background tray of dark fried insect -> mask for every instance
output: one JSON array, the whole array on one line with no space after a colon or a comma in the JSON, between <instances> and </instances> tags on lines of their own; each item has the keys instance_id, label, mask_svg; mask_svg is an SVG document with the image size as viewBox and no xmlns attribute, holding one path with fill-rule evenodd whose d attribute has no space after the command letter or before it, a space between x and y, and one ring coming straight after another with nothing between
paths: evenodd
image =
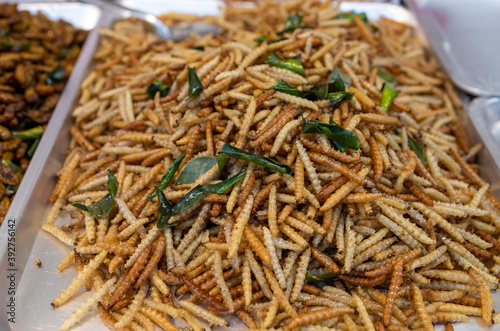
<instances>
[{"instance_id":1,"label":"background tray of dark fried insect","mask_svg":"<svg viewBox=\"0 0 500 331\"><path fill-rule=\"evenodd\" d=\"M62 307L54 310L50 305L51 300L65 288L76 273L73 269L58 276L56 268L61 259L68 253L69 249L45 233L38 231L50 208L49 195L54 186L57 171L61 168L69 142L69 129L72 121L70 113L77 101L79 86L86 74L90 72L92 65L92 56L99 42L97 27L109 27L118 19L123 18L123 13L116 11L104 11L96 28L89 35L87 42L68 85L68 89L56 111L57 122L53 121L49 128L51 133L44 136L43 147L35 156L36 168L30 169L25 180L18 191L21 197L15 201L6 218L16 220L16 303L17 309L16 324L8 323L6 312L9 296L5 296L1 302L0 329L23 330L53 330L58 329L63 320L90 294L81 289L76 296ZM174 11L200 15L216 15L220 7L220 2L195 0L180 1L124 0L122 4L156 14ZM383 16L415 26L416 22L413 16L405 9L395 5L375 3L343 3L340 8L343 11L366 12L370 19L375 20ZM492 184L491 189L497 196L500 192L500 173L491 155L487 150L483 150L478 157L481 175ZM8 262L5 256L8 235L6 227L0 233L0 276L4 280L7 276ZM92 314L76 326L75 330L104 330L107 328ZM470 121L466 112L462 111L459 115L473 143L478 142L480 138ZM474 320L470 324L458 326L458 330L483 328ZM9 283L2 281L0 285L0 293L8 293ZM231 329L246 328L236 320L231 320ZM500 310L500 294L494 307ZM39 258L43 264L38 268L34 261Z\"/></svg>"},{"instance_id":2,"label":"background tray of dark fried insect","mask_svg":"<svg viewBox=\"0 0 500 331\"><path fill-rule=\"evenodd\" d=\"M0 7L0 155L0 225L14 197L20 181L25 173L42 134L56 106L88 33L97 21L99 9L93 6L82 6L76 3L61 6L56 10L49 4L26 4L2 3ZM80 22L77 18L80 11L86 19ZM67 21L73 21L73 25Z\"/></svg>"},{"instance_id":3,"label":"background tray of dark fried insect","mask_svg":"<svg viewBox=\"0 0 500 331\"><path fill-rule=\"evenodd\" d=\"M37 223L39 209L32 209L37 212L33 214L26 213L26 217L21 217L36 185L40 185L41 193L46 188L45 183L38 183L37 180L40 176L41 166L46 164L54 142L58 139L57 134L63 125L68 109L66 105L70 105L77 90L88 62L85 58L91 58L93 51L92 42L86 42L82 48L80 61L77 61L74 67L73 74L68 80L65 88L60 97L60 101L53 112L52 120L50 121L31 161L32 167L28 167L23 180L12 203L9 216L5 219L5 225L0 228L0 252L2 258L7 257L7 244L11 243L11 250L15 257L14 267L16 276L16 287L21 278L39 227ZM78 3L36 2L23 2L18 4L18 11L27 11L34 15L40 12L52 20L56 21L61 19L77 27L89 31L95 27L102 11L96 6ZM8 329L6 310L2 309L0 320L0 330ZM3 289L2 296L6 298L9 291L10 282L2 281L2 285L8 285ZM9 226L17 233L9 242L7 238ZM63 159L65 146L61 146L60 159ZM47 165L56 171L60 164ZM32 201L42 200L43 193L37 198L33 197ZM13 298L19 298L17 290ZM51 154L51 160L58 157ZM2 302L2 306L6 307L5 302ZM16 3L11 0L6 3ZM7 264L2 270L7 270ZM70 127L69 121L66 127Z\"/></svg>"}]
</instances>

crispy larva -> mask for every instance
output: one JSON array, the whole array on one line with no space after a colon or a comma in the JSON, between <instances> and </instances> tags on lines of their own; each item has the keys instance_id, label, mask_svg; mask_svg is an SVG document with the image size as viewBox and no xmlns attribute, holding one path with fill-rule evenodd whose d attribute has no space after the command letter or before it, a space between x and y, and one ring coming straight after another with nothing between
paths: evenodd
<instances>
[{"instance_id":1,"label":"crispy larva","mask_svg":"<svg viewBox=\"0 0 500 331\"><path fill-rule=\"evenodd\" d=\"M290 300L293 302L297 300L298 297L304 283L306 275L307 269L311 255L311 250L307 248L300 258L298 265L297 272L295 276L295 279L292 291L290 296Z\"/></svg>"},{"instance_id":2,"label":"crispy larva","mask_svg":"<svg viewBox=\"0 0 500 331\"><path fill-rule=\"evenodd\" d=\"M375 329L372 321L363 302L363 301L357 294L353 294L352 296L356 305L356 308L360 315L362 321L366 329L367 330L371 331L375 331Z\"/></svg>"},{"instance_id":3,"label":"crispy larva","mask_svg":"<svg viewBox=\"0 0 500 331\"><path fill-rule=\"evenodd\" d=\"M229 322L202 308L188 301L184 300L179 300L181 301L178 301L179 306L186 309L192 313L203 318L212 323L218 325L225 326L229 326Z\"/></svg>"},{"instance_id":4,"label":"crispy larva","mask_svg":"<svg viewBox=\"0 0 500 331\"><path fill-rule=\"evenodd\" d=\"M430 331L434 330L431 320L426 310L420 289L416 285L412 283L410 286L413 293L413 301L417 310L417 313L426 331Z\"/></svg>"},{"instance_id":5,"label":"crispy larva","mask_svg":"<svg viewBox=\"0 0 500 331\"><path fill-rule=\"evenodd\" d=\"M86 281L90 276L101 264L107 256L108 252L104 250L100 253L88 263L78 275L78 276L74 278L72 282L67 289L62 292L57 298L52 301L52 306L57 307L59 306L69 299Z\"/></svg>"},{"instance_id":6,"label":"crispy larva","mask_svg":"<svg viewBox=\"0 0 500 331\"><path fill-rule=\"evenodd\" d=\"M106 283L102 285L71 314L63 323L60 328L60 330L64 331L70 328L80 320L84 317L88 310L95 306L97 302L99 302L104 295L109 291L116 281L115 277L109 279Z\"/></svg>"},{"instance_id":7,"label":"crispy larva","mask_svg":"<svg viewBox=\"0 0 500 331\"><path fill-rule=\"evenodd\" d=\"M272 235L268 228L263 228L264 238L264 243L270 256L271 266L278 282L283 290L285 287L286 281L284 276L283 271L278 259L273 239Z\"/></svg>"},{"instance_id":8,"label":"crispy larva","mask_svg":"<svg viewBox=\"0 0 500 331\"><path fill-rule=\"evenodd\" d=\"M62 242L68 245L73 245L74 241L74 239L70 238L67 234L58 227L53 225L54 224L46 223L42 223L41 229L53 235Z\"/></svg>"},{"instance_id":9,"label":"crispy larva","mask_svg":"<svg viewBox=\"0 0 500 331\"><path fill-rule=\"evenodd\" d=\"M492 324L493 302L490 290L490 288L480 273L472 268L469 268L469 273L479 285L479 291L481 298L482 307L481 309L482 313L481 314L484 321L487 325L491 326Z\"/></svg>"},{"instance_id":10,"label":"crispy larva","mask_svg":"<svg viewBox=\"0 0 500 331\"><path fill-rule=\"evenodd\" d=\"M224 303L231 313L234 311L234 303L229 291L229 289L223 277L222 270L222 265L220 253L217 251L215 251L213 257L214 255L214 262L212 266L212 272L222 295L224 300Z\"/></svg>"},{"instance_id":11,"label":"crispy larva","mask_svg":"<svg viewBox=\"0 0 500 331\"><path fill-rule=\"evenodd\" d=\"M115 322L115 327L118 328L124 327L130 324L132 320L132 319L142 304L142 302L144 299L148 291L149 287L147 284L143 284L138 292L135 296L132 302L127 311L120 319L116 324Z\"/></svg>"}]
</instances>

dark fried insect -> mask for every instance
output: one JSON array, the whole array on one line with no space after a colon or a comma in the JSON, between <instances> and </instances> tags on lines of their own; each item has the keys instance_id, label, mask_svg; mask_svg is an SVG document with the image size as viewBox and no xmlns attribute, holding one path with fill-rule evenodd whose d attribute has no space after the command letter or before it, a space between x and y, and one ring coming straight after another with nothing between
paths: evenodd
<instances>
[{"instance_id":1,"label":"dark fried insect","mask_svg":"<svg viewBox=\"0 0 500 331\"><path fill-rule=\"evenodd\" d=\"M38 143L38 141L58 102L66 81L72 70L87 34L87 31L80 30L61 20L56 22L50 20L41 13L33 15L26 11L19 11L16 5L6 4L0 4L0 11L0 79L0 152L3 163L0 167L0 182L4 185L10 185L10 189L3 191L0 199L8 199L9 205ZM21 138L23 151L19 150ZM4 217L0 215L0 225ZM8 167L5 160L10 162Z\"/></svg>"}]
</instances>

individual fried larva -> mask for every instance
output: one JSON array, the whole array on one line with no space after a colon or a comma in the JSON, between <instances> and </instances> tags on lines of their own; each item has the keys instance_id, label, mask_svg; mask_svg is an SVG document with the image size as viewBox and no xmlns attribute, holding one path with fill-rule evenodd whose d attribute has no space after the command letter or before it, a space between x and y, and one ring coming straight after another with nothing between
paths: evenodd
<instances>
[{"instance_id":1,"label":"individual fried larva","mask_svg":"<svg viewBox=\"0 0 500 331\"><path fill-rule=\"evenodd\" d=\"M365 276L370 277L376 277L382 275L384 275L392 271L394 266L397 261L398 260L394 259L393 260L386 262L375 269L369 271L365 273ZM397 258L401 258L405 260L404 264L405 264L419 256L421 252L421 248L417 248L410 251L401 255L401 256Z\"/></svg>"},{"instance_id":2,"label":"individual fried larva","mask_svg":"<svg viewBox=\"0 0 500 331\"><path fill-rule=\"evenodd\" d=\"M161 235L157 241L155 245L151 254L150 259L139 277L134 285L134 289L139 289L153 271L158 263L163 253L165 245L165 236Z\"/></svg>"},{"instance_id":3,"label":"individual fried larva","mask_svg":"<svg viewBox=\"0 0 500 331\"><path fill-rule=\"evenodd\" d=\"M212 272L222 295L224 300L224 303L230 312L234 312L234 303L230 294L227 284L224 279L222 269L222 265L220 253L217 251L215 251L213 257L214 255L214 262L212 266Z\"/></svg>"},{"instance_id":4,"label":"individual fried larva","mask_svg":"<svg viewBox=\"0 0 500 331\"><path fill-rule=\"evenodd\" d=\"M417 248L421 246L421 244L411 235L400 226L390 219L385 216L386 215L378 214L377 216L377 220L381 223L388 228L398 237L404 242L413 248Z\"/></svg>"},{"instance_id":5,"label":"individual fried larva","mask_svg":"<svg viewBox=\"0 0 500 331\"><path fill-rule=\"evenodd\" d=\"M265 277L265 275L261 267L255 259L253 255L253 254L249 248L245 248L245 259L249 262L251 270L260 286L261 289L267 298L271 299L273 296L268 283Z\"/></svg>"},{"instance_id":6,"label":"individual fried larva","mask_svg":"<svg viewBox=\"0 0 500 331\"><path fill-rule=\"evenodd\" d=\"M264 227L263 229L264 237L264 243L270 256L271 267L278 282L284 290L286 282L283 272L282 268L279 262L277 254L272 235L268 229Z\"/></svg>"},{"instance_id":7,"label":"individual fried larva","mask_svg":"<svg viewBox=\"0 0 500 331\"><path fill-rule=\"evenodd\" d=\"M288 329L294 329L301 326L314 324L331 318L337 316L353 313L355 311L351 308L344 308L338 307L340 308L330 308L308 312L297 316L291 319L290 323L288 325Z\"/></svg>"},{"instance_id":8,"label":"individual fried larva","mask_svg":"<svg viewBox=\"0 0 500 331\"><path fill-rule=\"evenodd\" d=\"M199 316L213 324L229 327L229 322L217 316L209 311L202 308L188 301L184 300L180 300L176 302L179 306L186 309L195 315Z\"/></svg>"},{"instance_id":9,"label":"individual fried larva","mask_svg":"<svg viewBox=\"0 0 500 331\"><path fill-rule=\"evenodd\" d=\"M298 316L296 311L290 303L275 277L272 272L268 267L264 266L263 268L267 279L274 294L277 299L282 307L288 315L292 318Z\"/></svg>"},{"instance_id":10,"label":"individual fried larva","mask_svg":"<svg viewBox=\"0 0 500 331\"><path fill-rule=\"evenodd\" d=\"M432 322L436 324L443 324L448 322L451 323L468 323L470 319L467 315L462 314L453 312L452 313L448 312L433 312L435 313L430 313L429 316L430 317Z\"/></svg>"},{"instance_id":11,"label":"individual fried larva","mask_svg":"<svg viewBox=\"0 0 500 331\"><path fill-rule=\"evenodd\" d=\"M321 190L321 183L319 179L316 171L311 161L309 156L304 147L300 141L296 140L295 143L297 150L299 156L307 174L312 184L313 188L316 193L319 193Z\"/></svg>"},{"instance_id":12,"label":"individual fried larva","mask_svg":"<svg viewBox=\"0 0 500 331\"><path fill-rule=\"evenodd\" d=\"M399 288L403 282L403 265L404 259L399 259L396 263L394 267L391 282L385 303L383 317L383 322L385 326L389 326L391 316L395 301L398 295Z\"/></svg>"},{"instance_id":13,"label":"individual fried larva","mask_svg":"<svg viewBox=\"0 0 500 331\"><path fill-rule=\"evenodd\" d=\"M311 254L311 250L309 249L304 252L300 258L297 269L295 277L294 283L290 297L290 299L292 302L296 301L301 291L306 277L307 269L310 260ZM292 276L292 273L289 275Z\"/></svg>"},{"instance_id":14,"label":"individual fried larva","mask_svg":"<svg viewBox=\"0 0 500 331\"><path fill-rule=\"evenodd\" d=\"M63 323L59 329L64 331L67 330L77 323L85 316L86 312L90 310L96 303L100 301L102 297L106 294L116 281L116 277L111 277L106 283L102 285L71 314Z\"/></svg>"},{"instance_id":15,"label":"individual fried larva","mask_svg":"<svg viewBox=\"0 0 500 331\"><path fill-rule=\"evenodd\" d=\"M295 174L294 178L295 188L295 198L297 203L301 203L303 199L304 177L304 168L301 160L300 158L296 160L294 170Z\"/></svg>"},{"instance_id":16,"label":"individual fried larva","mask_svg":"<svg viewBox=\"0 0 500 331\"><path fill-rule=\"evenodd\" d=\"M83 270L73 280L66 290L63 291L57 298L53 300L51 304L53 307L57 307L61 305L69 299L87 280L91 275L102 263L107 256L108 252L103 250L103 251L94 257L88 264L84 266Z\"/></svg>"},{"instance_id":17,"label":"individual fried larva","mask_svg":"<svg viewBox=\"0 0 500 331\"><path fill-rule=\"evenodd\" d=\"M250 217L252 207L254 199L252 194L245 203L242 210L238 216L235 222L234 228L233 228L229 247L228 258L229 259L236 256L243 232L247 222Z\"/></svg>"},{"instance_id":18,"label":"individual fried larva","mask_svg":"<svg viewBox=\"0 0 500 331\"><path fill-rule=\"evenodd\" d=\"M410 286L412 291L413 302L417 310L417 313L426 331L430 331L434 330L431 319L428 314L425 308L425 306L420 289L419 290L418 286L411 282Z\"/></svg>"},{"instance_id":19,"label":"individual fried larva","mask_svg":"<svg viewBox=\"0 0 500 331\"><path fill-rule=\"evenodd\" d=\"M416 259L406 266L407 271L408 270L412 270L426 265L437 259L447 251L447 247L444 245L438 248L432 252L420 258Z\"/></svg>"},{"instance_id":20,"label":"individual fried larva","mask_svg":"<svg viewBox=\"0 0 500 331\"><path fill-rule=\"evenodd\" d=\"M327 156L318 153L310 152L307 153L312 160L320 164L328 167L357 182L360 184L363 184L363 178L357 173L352 170L346 166L334 160L329 159Z\"/></svg>"},{"instance_id":21,"label":"individual fried larva","mask_svg":"<svg viewBox=\"0 0 500 331\"><path fill-rule=\"evenodd\" d=\"M482 307L482 317L485 323L490 326L492 326L493 302L489 286L485 280L478 271L473 268L469 268L468 272L474 279L479 285L479 291L481 299Z\"/></svg>"},{"instance_id":22,"label":"individual fried larva","mask_svg":"<svg viewBox=\"0 0 500 331\"><path fill-rule=\"evenodd\" d=\"M148 262L148 259L153 249L153 245L150 245L144 249L135 263L130 269L122 280L118 284L115 289L110 299L109 306L112 306L122 298L126 293L133 285L136 280L141 274Z\"/></svg>"},{"instance_id":23,"label":"individual fried larva","mask_svg":"<svg viewBox=\"0 0 500 331\"><path fill-rule=\"evenodd\" d=\"M172 324L166 317L156 310L152 308L142 306L141 308L140 306L140 312L149 318L161 327L166 330L171 331L176 331L179 329L173 325Z\"/></svg>"},{"instance_id":24,"label":"individual fried larva","mask_svg":"<svg viewBox=\"0 0 500 331\"><path fill-rule=\"evenodd\" d=\"M450 303L446 303L438 306L438 311L447 312L451 312L475 316L481 316L482 313L481 308L473 307L469 307L457 304Z\"/></svg>"},{"instance_id":25,"label":"individual fried larva","mask_svg":"<svg viewBox=\"0 0 500 331\"><path fill-rule=\"evenodd\" d=\"M309 248L311 249L312 256L322 264L333 272L337 274L341 271L340 270L336 263L327 255L316 248L314 247Z\"/></svg>"},{"instance_id":26,"label":"individual fried larva","mask_svg":"<svg viewBox=\"0 0 500 331\"><path fill-rule=\"evenodd\" d=\"M251 304L252 292L251 270L249 262L246 258L243 263L242 272L242 282L244 291L245 305L245 306L249 306Z\"/></svg>"},{"instance_id":27,"label":"individual fried larva","mask_svg":"<svg viewBox=\"0 0 500 331\"><path fill-rule=\"evenodd\" d=\"M363 277L359 277L347 275L343 274L345 275L339 275L339 279L345 280L346 281L352 284L356 284L365 287L372 287L378 285L379 285L384 282L387 276L385 274L383 275L367 278Z\"/></svg>"},{"instance_id":28,"label":"individual fried larva","mask_svg":"<svg viewBox=\"0 0 500 331\"><path fill-rule=\"evenodd\" d=\"M431 301L434 301L443 302L457 299L461 297L465 294L463 291L459 290L444 291L434 290L424 289L421 291L424 299Z\"/></svg>"},{"instance_id":29,"label":"individual fried larva","mask_svg":"<svg viewBox=\"0 0 500 331\"><path fill-rule=\"evenodd\" d=\"M49 223L43 223L41 227L42 229L43 230L53 235L62 242L68 245L72 245L74 243L74 239L70 237L62 230L60 228Z\"/></svg>"},{"instance_id":30,"label":"individual fried larva","mask_svg":"<svg viewBox=\"0 0 500 331\"><path fill-rule=\"evenodd\" d=\"M478 307L480 308L481 306L481 299L478 297L466 294L459 298L458 299L450 300L451 303L455 303L467 306Z\"/></svg>"},{"instance_id":31,"label":"individual fried larva","mask_svg":"<svg viewBox=\"0 0 500 331\"><path fill-rule=\"evenodd\" d=\"M129 307L125 313L119 320L115 325L115 327L120 328L129 325L136 314L136 313L141 305L147 293L149 288L148 284L143 284L137 294L135 295L133 300Z\"/></svg>"},{"instance_id":32,"label":"individual fried larva","mask_svg":"<svg viewBox=\"0 0 500 331\"><path fill-rule=\"evenodd\" d=\"M324 212L329 209L334 207L336 205L359 185L356 181L351 180L345 184L335 191L335 193L330 196L325 203L321 206L320 210ZM369 172L369 168L365 168L361 169L358 173L360 179L363 180Z\"/></svg>"},{"instance_id":33,"label":"individual fried larva","mask_svg":"<svg viewBox=\"0 0 500 331\"><path fill-rule=\"evenodd\" d=\"M261 260L263 263L269 266L271 265L271 256L270 256L268 251L264 246L259 239L249 227L245 227L244 232L245 239L252 249Z\"/></svg>"},{"instance_id":34,"label":"individual fried larva","mask_svg":"<svg viewBox=\"0 0 500 331\"><path fill-rule=\"evenodd\" d=\"M366 330L373 331L375 331L375 329L372 321L363 302L363 301L358 295L354 293L352 296L356 305L356 308L359 313Z\"/></svg>"}]
</instances>

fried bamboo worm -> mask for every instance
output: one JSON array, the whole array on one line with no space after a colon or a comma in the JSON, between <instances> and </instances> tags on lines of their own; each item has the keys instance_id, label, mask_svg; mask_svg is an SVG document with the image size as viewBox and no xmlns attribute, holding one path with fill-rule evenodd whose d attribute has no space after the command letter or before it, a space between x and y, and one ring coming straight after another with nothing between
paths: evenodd
<instances>
[{"instance_id":1,"label":"fried bamboo worm","mask_svg":"<svg viewBox=\"0 0 500 331\"><path fill-rule=\"evenodd\" d=\"M399 288L403 282L403 265L404 259L399 259L396 263L394 267L391 282L385 303L383 317L383 325L388 326L389 324L396 298L398 297Z\"/></svg>"},{"instance_id":2,"label":"fried bamboo worm","mask_svg":"<svg viewBox=\"0 0 500 331\"><path fill-rule=\"evenodd\" d=\"M133 287L135 290L139 289L146 280L151 274L162 256L165 245L165 236L161 235L160 236L155 245L152 251L150 259L144 268L142 272Z\"/></svg>"},{"instance_id":3,"label":"fried bamboo worm","mask_svg":"<svg viewBox=\"0 0 500 331\"><path fill-rule=\"evenodd\" d=\"M107 256L108 252L103 250L103 251L93 258L73 280L66 290L63 291L57 298L53 300L51 304L53 307L57 307L61 305L69 299L78 289L78 288L82 286L90 276L92 272L96 270L101 264Z\"/></svg>"},{"instance_id":4,"label":"fried bamboo worm","mask_svg":"<svg viewBox=\"0 0 500 331\"><path fill-rule=\"evenodd\" d=\"M121 282L119 282L114 291L107 306L111 307L120 300L133 285L136 280L141 274L145 267L148 262L148 259L153 249L153 245L149 245L142 251L137 260L134 264L129 270Z\"/></svg>"},{"instance_id":5,"label":"fried bamboo worm","mask_svg":"<svg viewBox=\"0 0 500 331\"><path fill-rule=\"evenodd\" d=\"M196 285L193 282L189 276L185 274L182 274L182 270L181 273L176 275L179 277L183 280L184 284L187 285L192 292L194 294L206 303L210 305L213 308L219 311L228 311L228 309L219 301L212 297L205 291L201 289Z\"/></svg>"},{"instance_id":6,"label":"fried bamboo worm","mask_svg":"<svg viewBox=\"0 0 500 331\"><path fill-rule=\"evenodd\" d=\"M354 313L354 309L345 307L345 308L340 307L338 308L330 308L308 312L297 316L292 318L288 326L290 330L306 325L314 324L337 316Z\"/></svg>"}]
</instances>

